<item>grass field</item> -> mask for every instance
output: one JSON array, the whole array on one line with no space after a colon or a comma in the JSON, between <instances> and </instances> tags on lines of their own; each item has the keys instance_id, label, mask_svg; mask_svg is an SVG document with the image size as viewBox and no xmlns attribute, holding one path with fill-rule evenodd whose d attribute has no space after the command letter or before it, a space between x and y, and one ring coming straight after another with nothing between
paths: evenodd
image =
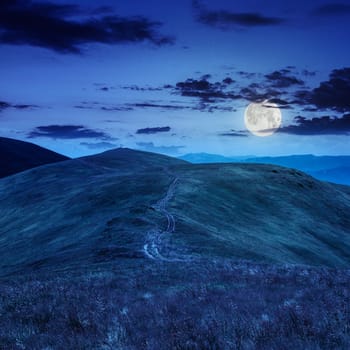
<instances>
[{"instance_id":1,"label":"grass field","mask_svg":"<svg viewBox=\"0 0 350 350\"><path fill-rule=\"evenodd\" d=\"M0 180L0 349L292 349L348 349L350 345L350 240L349 229L350 191L348 187L322 182L293 169L257 164L192 164L158 155L122 149L88 157L39 167ZM152 255L145 251L145 243L152 247Z\"/></svg>"}]
</instances>

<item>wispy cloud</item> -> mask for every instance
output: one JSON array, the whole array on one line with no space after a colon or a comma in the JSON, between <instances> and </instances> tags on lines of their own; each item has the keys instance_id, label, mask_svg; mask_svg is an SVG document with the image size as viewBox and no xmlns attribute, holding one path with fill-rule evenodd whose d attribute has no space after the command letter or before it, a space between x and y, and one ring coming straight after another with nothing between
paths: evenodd
<instances>
[{"instance_id":1,"label":"wispy cloud","mask_svg":"<svg viewBox=\"0 0 350 350\"><path fill-rule=\"evenodd\" d=\"M137 108L152 108L168 110L179 110L186 109L190 108L190 107L182 105L168 104L161 104L145 102L140 102L142 103L128 103L126 106Z\"/></svg>"},{"instance_id":2,"label":"wispy cloud","mask_svg":"<svg viewBox=\"0 0 350 350\"><path fill-rule=\"evenodd\" d=\"M106 149L110 149L117 148L118 146L118 145L113 143L107 142L95 142L97 143L89 142L80 142L81 145L93 150Z\"/></svg>"},{"instance_id":3,"label":"wispy cloud","mask_svg":"<svg viewBox=\"0 0 350 350\"><path fill-rule=\"evenodd\" d=\"M13 109L22 110L26 110L30 109L39 108L39 106L30 104L13 104L8 102L2 101L0 101L0 112L6 109L13 108Z\"/></svg>"},{"instance_id":4,"label":"wispy cloud","mask_svg":"<svg viewBox=\"0 0 350 350\"><path fill-rule=\"evenodd\" d=\"M228 100L239 99L243 97L234 93L228 88L235 81L231 78L226 78L222 81L212 83L205 78L198 79L200 80L190 78L185 81L183 81L176 83L176 87L174 88L174 92L179 94L185 97L195 97L199 98L204 102L208 103L213 102L218 102L216 101L221 100L230 99Z\"/></svg>"},{"instance_id":5,"label":"wispy cloud","mask_svg":"<svg viewBox=\"0 0 350 350\"><path fill-rule=\"evenodd\" d=\"M195 13L196 18L199 22L209 26L222 28L222 29L255 27L274 26L279 25L285 22L283 18L267 16L260 13L249 12L243 13L236 12L232 12L225 10L221 10L217 11L209 10L198 0L193 0L192 2Z\"/></svg>"},{"instance_id":6,"label":"wispy cloud","mask_svg":"<svg viewBox=\"0 0 350 350\"><path fill-rule=\"evenodd\" d=\"M243 131L239 131L231 130L232 131L220 133L219 136L238 137L246 137L248 136L247 132Z\"/></svg>"},{"instance_id":7,"label":"wispy cloud","mask_svg":"<svg viewBox=\"0 0 350 350\"><path fill-rule=\"evenodd\" d=\"M107 140L114 140L111 136L101 131L88 128L82 125L49 125L47 126L38 126L28 134L28 137L31 138L46 137L56 139L70 139L89 138Z\"/></svg>"},{"instance_id":8,"label":"wispy cloud","mask_svg":"<svg viewBox=\"0 0 350 350\"><path fill-rule=\"evenodd\" d=\"M172 129L168 126L164 126L166 127L149 127L141 129L138 129L136 132L136 134L152 134L168 132Z\"/></svg>"},{"instance_id":9,"label":"wispy cloud","mask_svg":"<svg viewBox=\"0 0 350 350\"><path fill-rule=\"evenodd\" d=\"M181 149L185 148L185 146L173 146L175 145L167 146L155 146L153 142L137 142L137 147L142 150L152 152L165 154L172 155L178 155Z\"/></svg>"},{"instance_id":10,"label":"wispy cloud","mask_svg":"<svg viewBox=\"0 0 350 350\"><path fill-rule=\"evenodd\" d=\"M145 92L154 91L160 91L163 89L159 87L144 86L132 85L125 85L127 86L122 86L121 88L126 90L137 91Z\"/></svg>"},{"instance_id":11,"label":"wispy cloud","mask_svg":"<svg viewBox=\"0 0 350 350\"><path fill-rule=\"evenodd\" d=\"M269 74L265 75L265 78L270 82L272 87L277 88L285 88L290 87L296 85L302 85L306 84L302 80L297 78L294 76L290 75L288 70L281 70L279 71L275 71Z\"/></svg>"},{"instance_id":12,"label":"wispy cloud","mask_svg":"<svg viewBox=\"0 0 350 350\"><path fill-rule=\"evenodd\" d=\"M330 3L317 7L312 13L313 15L322 16L337 16L350 15L350 5L345 3Z\"/></svg>"}]
</instances>

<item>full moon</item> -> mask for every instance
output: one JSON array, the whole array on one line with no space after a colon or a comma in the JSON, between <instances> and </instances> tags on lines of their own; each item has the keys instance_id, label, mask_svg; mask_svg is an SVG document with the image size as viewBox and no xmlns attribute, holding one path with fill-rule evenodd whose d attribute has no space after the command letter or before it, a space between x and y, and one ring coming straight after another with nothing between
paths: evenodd
<instances>
[{"instance_id":1,"label":"full moon","mask_svg":"<svg viewBox=\"0 0 350 350\"><path fill-rule=\"evenodd\" d=\"M261 103L250 103L245 111L244 119L246 127L252 134L263 137L272 135L280 127L282 120L282 115L280 110L276 104L265 101Z\"/></svg>"}]
</instances>

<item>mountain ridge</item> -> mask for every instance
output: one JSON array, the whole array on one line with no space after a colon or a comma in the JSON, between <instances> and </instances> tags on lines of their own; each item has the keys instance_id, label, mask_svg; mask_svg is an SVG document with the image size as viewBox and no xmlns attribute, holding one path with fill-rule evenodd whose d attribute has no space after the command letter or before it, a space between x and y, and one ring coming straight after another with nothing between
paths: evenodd
<instances>
[{"instance_id":1,"label":"mountain ridge","mask_svg":"<svg viewBox=\"0 0 350 350\"><path fill-rule=\"evenodd\" d=\"M278 165L297 169L307 173L317 179L341 184L350 185L350 156L316 156L311 154L283 156L267 157L248 156L232 157L227 157L215 154L201 153L196 153L194 154L187 154L179 157L180 159L188 161L192 163L225 163L238 162L270 164Z\"/></svg>"}]
</instances>

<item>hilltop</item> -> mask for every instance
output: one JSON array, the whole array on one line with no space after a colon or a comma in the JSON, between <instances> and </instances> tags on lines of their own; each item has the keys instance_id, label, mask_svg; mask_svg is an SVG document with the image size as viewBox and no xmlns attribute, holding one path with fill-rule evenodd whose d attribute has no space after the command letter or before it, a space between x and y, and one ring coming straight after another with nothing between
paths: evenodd
<instances>
[{"instance_id":1,"label":"hilltop","mask_svg":"<svg viewBox=\"0 0 350 350\"><path fill-rule=\"evenodd\" d=\"M51 163L63 161L69 159L69 158L60 154L31 143L8 138L0 137L0 178L5 177L20 172L39 166Z\"/></svg>"}]
</instances>

